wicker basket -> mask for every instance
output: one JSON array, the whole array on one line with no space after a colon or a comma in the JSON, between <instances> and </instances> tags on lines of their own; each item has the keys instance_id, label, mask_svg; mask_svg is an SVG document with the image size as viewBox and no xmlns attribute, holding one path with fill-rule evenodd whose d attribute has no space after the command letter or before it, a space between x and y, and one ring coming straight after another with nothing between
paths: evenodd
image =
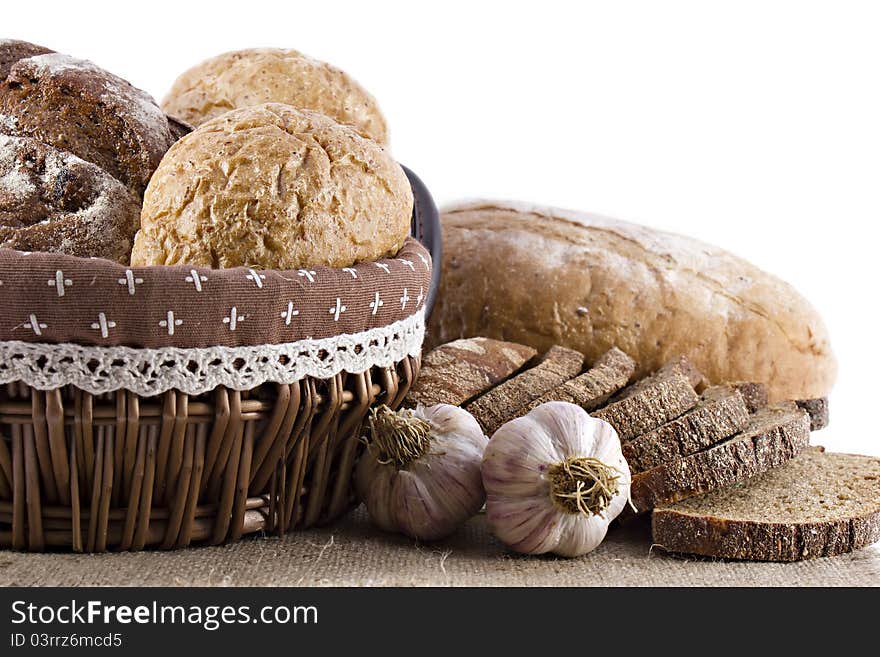
<instances>
[{"instance_id":1,"label":"wicker basket","mask_svg":"<svg viewBox=\"0 0 880 657\"><path fill-rule=\"evenodd\" d=\"M0 546L22 550L67 549L91 551L181 548L195 543L218 544L258 531L278 533L334 520L354 505L350 478L360 450L359 429L370 408L379 402L397 408L418 374L420 361L417 353L402 357L391 365L374 365L358 373L342 371L325 378L307 376L292 382L266 382L242 391L223 386L195 394L173 389L147 396L124 389L92 394L72 384L42 390L18 380L0 387ZM438 212L422 183L408 171L416 198L412 234L426 244L435 262L439 257ZM430 308L437 285L430 285L423 313Z\"/></svg>"}]
</instances>

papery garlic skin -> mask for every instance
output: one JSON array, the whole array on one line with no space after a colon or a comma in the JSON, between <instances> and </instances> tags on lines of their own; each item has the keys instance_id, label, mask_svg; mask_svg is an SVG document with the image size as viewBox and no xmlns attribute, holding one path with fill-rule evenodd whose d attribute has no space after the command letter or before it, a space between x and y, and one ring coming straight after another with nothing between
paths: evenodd
<instances>
[{"instance_id":1,"label":"papery garlic skin","mask_svg":"<svg viewBox=\"0 0 880 657\"><path fill-rule=\"evenodd\" d=\"M467 411L455 406L440 404L429 407L421 407L405 412L430 423L430 442L426 452L406 465L380 462L374 450L366 449L359 462L355 474L356 490L364 502L372 521L383 530L400 533L422 540L436 540L448 536L482 508L485 498L481 472L481 462L488 440L477 422Z\"/></svg>"},{"instance_id":2,"label":"papery garlic skin","mask_svg":"<svg viewBox=\"0 0 880 657\"><path fill-rule=\"evenodd\" d=\"M492 437L484 455L482 469L483 482L487 495L487 519L494 534L514 551L530 554L552 553L569 557L579 556L596 548L605 537L609 524L623 509L629 498L631 475L628 465L622 454L619 436L610 424L592 417L579 406L565 402L550 402L537 407L525 416L513 420L500 427ZM573 513L563 508L552 496L550 472L554 465L580 457L593 457L613 469L617 476L617 489L607 506L596 514Z\"/></svg>"}]
</instances>

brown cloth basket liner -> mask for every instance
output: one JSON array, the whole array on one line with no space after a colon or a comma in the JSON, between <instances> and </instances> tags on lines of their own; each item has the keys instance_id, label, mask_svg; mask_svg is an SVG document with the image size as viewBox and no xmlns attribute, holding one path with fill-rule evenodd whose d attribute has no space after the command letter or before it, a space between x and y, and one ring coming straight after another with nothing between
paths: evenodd
<instances>
[{"instance_id":1,"label":"brown cloth basket liner","mask_svg":"<svg viewBox=\"0 0 880 657\"><path fill-rule=\"evenodd\" d=\"M104 259L85 259L54 253L28 253L0 248L0 341L16 341L108 346L203 348L289 343L308 338L318 339L357 333L405 319L423 306L431 280L431 259L426 248L410 237L396 256L343 269L320 267L289 271L256 270L242 267L218 270L180 266L127 267Z\"/></svg>"},{"instance_id":2,"label":"brown cloth basket liner","mask_svg":"<svg viewBox=\"0 0 880 657\"><path fill-rule=\"evenodd\" d=\"M352 506L351 474L361 447L357 432L371 406L381 402L397 408L420 370L418 348L392 362L376 364L356 373L343 370L326 377L306 376L294 382L267 382L239 391L224 385L190 395L176 388L148 397L123 388L94 394L70 384L40 390L17 379L0 386L0 546L35 551L50 548L89 551L179 548L196 542L218 544L257 531L280 533L333 520ZM409 322L418 331L424 330L424 304L432 276L429 252L412 238L396 257L339 270L318 267L292 272L258 271L242 268L218 271L180 267L127 268L104 260L83 260L62 255L0 250L0 345L96 349L235 348L334 338ZM285 322L291 309L298 311L290 323Z\"/></svg>"}]
</instances>

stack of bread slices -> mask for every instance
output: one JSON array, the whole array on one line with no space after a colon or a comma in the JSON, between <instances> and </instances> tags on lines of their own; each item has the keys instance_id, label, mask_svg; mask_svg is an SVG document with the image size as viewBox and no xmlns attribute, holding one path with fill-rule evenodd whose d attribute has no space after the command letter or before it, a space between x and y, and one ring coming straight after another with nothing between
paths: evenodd
<instances>
[{"instance_id":1,"label":"stack of bread slices","mask_svg":"<svg viewBox=\"0 0 880 657\"><path fill-rule=\"evenodd\" d=\"M647 377L632 381L638 364L615 347L590 364L580 352L557 346L540 355L531 347L485 338L468 338L441 345L426 355L420 379L407 398L408 405L458 404L471 412L489 437L504 423L547 401L573 402L616 428L632 473L632 514L651 514L654 545L669 552L748 560L789 561L840 554L880 541L880 458L830 453L810 445L810 434L828 424L827 399L793 400L769 405L766 386L752 382L733 382L712 386L686 358L675 359Z\"/></svg>"}]
</instances>

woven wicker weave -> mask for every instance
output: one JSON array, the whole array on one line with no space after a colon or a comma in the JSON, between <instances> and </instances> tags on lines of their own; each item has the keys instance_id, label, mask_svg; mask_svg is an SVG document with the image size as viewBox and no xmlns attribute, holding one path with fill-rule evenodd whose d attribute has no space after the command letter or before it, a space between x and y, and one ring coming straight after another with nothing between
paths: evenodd
<instances>
[{"instance_id":1,"label":"woven wicker weave","mask_svg":"<svg viewBox=\"0 0 880 657\"><path fill-rule=\"evenodd\" d=\"M351 475L360 450L359 429L371 407L380 403L397 408L419 373L420 358L408 356L392 367L374 367L360 374L343 372L329 379L306 378L292 384L267 383L243 392L222 388L193 397L175 389L153 397L140 397L127 389L96 396L71 386L41 392L19 381L0 387L0 546L23 550L70 549L77 551L138 550L148 547L171 549L198 543L217 544L259 531L279 533L333 520L353 506ZM417 200L413 234L427 242L436 259L438 253L436 208L418 178L411 176Z\"/></svg>"}]
</instances>

